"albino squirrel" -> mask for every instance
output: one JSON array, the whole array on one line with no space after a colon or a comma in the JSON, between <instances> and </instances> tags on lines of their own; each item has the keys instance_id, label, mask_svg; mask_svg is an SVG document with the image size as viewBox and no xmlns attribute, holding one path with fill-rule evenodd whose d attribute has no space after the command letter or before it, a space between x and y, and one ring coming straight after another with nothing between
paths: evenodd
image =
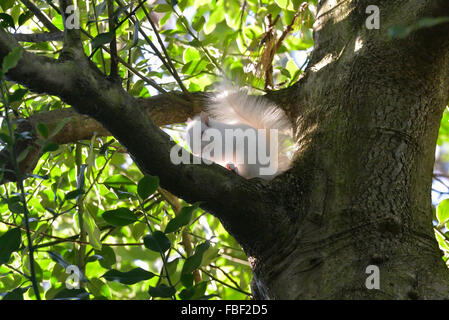
<instances>
[{"instance_id":1,"label":"albino squirrel","mask_svg":"<svg viewBox=\"0 0 449 320\"><path fill-rule=\"evenodd\" d=\"M221 165L248 179L258 177L269 180L288 169L292 163L287 154L292 147L288 145L292 132L292 127L283 110L278 107L273 103L262 97L250 96L243 90L229 89L229 86L212 96L204 112L192 119L188 119L185 137L193 154Z\"/></svg>"}]
</instances>

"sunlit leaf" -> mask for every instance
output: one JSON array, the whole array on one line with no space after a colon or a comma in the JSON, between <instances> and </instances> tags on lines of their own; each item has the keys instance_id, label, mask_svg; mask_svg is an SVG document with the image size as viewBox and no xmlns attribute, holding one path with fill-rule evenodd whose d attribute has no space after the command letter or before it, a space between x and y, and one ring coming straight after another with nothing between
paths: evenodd
<instances>
[{"instance_id":1,"label":"sunlit leaf","mask_svg":"<svg viewBox=\"0 0 449 320\"><path fill-rule=\"evenodd\" d=\"M438 206L437 209L436 214L439 224L443 224L445 222L449 219L449 199L444 199L446 200L441 201Z\"/></svg>"},{"instance_id":2,"label":"sunlit leaf","mask_svg":"<svg viewBox=\"0 0 449 320\"><path fill-rule=\"evenodd\" d=\"M23 294L31 287L29 286L27 287L21 288L17 288L9 292L4 296L2 300L24 300Z\"/></svg>"},{"instance_id":3,"label":"sunlit leaf","mask_svg":"<svg viewBox=\"0 0 449 320\"><path fill-rule=\"evenodd\" d=\"M18 63L22 55L23 51L22 47L18 46L19 47L14 47L4 58L2 64L2 70L3 74L5 74L11 69L17 66Z\"/></svg>"}]
</instances>

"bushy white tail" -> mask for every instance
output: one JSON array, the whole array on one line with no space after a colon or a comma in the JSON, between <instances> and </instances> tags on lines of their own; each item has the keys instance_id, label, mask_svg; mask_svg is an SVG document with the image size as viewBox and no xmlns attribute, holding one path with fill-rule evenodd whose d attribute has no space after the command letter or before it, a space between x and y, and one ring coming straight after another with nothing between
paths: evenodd
<instances>
[{"instance_id":1,"label":"bushy white tail","mask_svg":"<svg viewBox=\"0 0 449 320\"><path fill-rule=\"evenodd\" d=\"M257 129L267 129L267 139L270 128L278 130L278 163L279 173L288 169L291 165L291 161L288 155L294 149L291 137L292 135L292 128L291 124L283 110L262 96L249 96L245 90L232 88L228 84L224 84L211 98L207 106L207 113L214 119L227 124L245 124Z\"/></svg>"}]
</instances>

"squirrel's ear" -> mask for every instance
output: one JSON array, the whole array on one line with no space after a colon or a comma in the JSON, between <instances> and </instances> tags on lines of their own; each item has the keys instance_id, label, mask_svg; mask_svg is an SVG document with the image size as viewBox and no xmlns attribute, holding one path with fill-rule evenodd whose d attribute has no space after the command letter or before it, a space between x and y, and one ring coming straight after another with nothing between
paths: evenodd
<instances>
[{"instance_id":1,"label":"squirrel's ear","mask_svg":"<svg viewBox=\"0 0 449 320\"><path fill-rule=\"evenodd\" d=\"M202 112L201 111L200 116L201 121L207 125L209 125L209 119L208 115L204 112Z\"/></svg>"},{"instance_id":2,"label":"squirrel's ear","mask_svg":"<svg viewBox=\"0 0 449 320\"><path fill-rule=\"evenodd\" d=\"M190 123L192 120L189 116L188 119L187 118L186 123Z\"/></svg>"}]
</instances>

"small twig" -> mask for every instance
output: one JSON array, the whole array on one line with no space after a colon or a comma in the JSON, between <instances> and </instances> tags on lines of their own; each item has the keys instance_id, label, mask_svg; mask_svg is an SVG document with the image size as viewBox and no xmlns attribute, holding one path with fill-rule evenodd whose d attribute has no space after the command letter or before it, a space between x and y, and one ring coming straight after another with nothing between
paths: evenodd
<instances>
[{"instance_id":1,"label":"small twig","mask_svg":"<svg viewBox=\"0 0 449 320\"><path fill-rule=\"evenodd\" d=\"M308 7L308 3L307 2L303 2L293 18L291 23L285 28L281 36L276 43L274 52L275 51L276 53L277 51L287 35L293 30L293 25L295 24L296 20L301 13Z\"/></svg>"},{"instance_id":2,"label":"small twig","mask_svg":"<svg viewBox=\"0 0 449 320\"><path fill-rule=\"evenodd\" d=\"M164 253L163 252L159 252L160 254L161 260L162 258L163 267L160 274L162 277L162 274L165 270L166 276L167 281L169 285L169 286L174 287L169 275L167 264L167 258L166 258ZM153 228L152 228L150 223L145 209L142 202L139 199L141 209L143 213L145 220L151 235L153 232ZM174 295L170 298L172 298L172 300L176 300L176 296Z\"/></svg>"},{"instance_id":3,"label":"small twig","mask_svg":"<svg viewBox=\"0 0 449 320\"><path fill-rule=\"evenodd\" d=\"M191 103L185 100L178 97L174 94L168 92L160 86L153 80L148 78L143 75L128 63L122 59L118 55L118 61L123 65L130 71L154 88L160 92L166 94L171 99L181 104L191 107ZM94 37L90 35L87 31L81 28L80 31L90 39L92 40ZM50 1L49 4L54 10L60 14L60 10ZM100 48L111 54L109 49L106 46L102 45L98 48ZM122 24L128 18L124 18L119 24L116 28ZM132 11L137 10L139 6ZM145 3L145 1L142 1L141 4Z\"/></svg>"},{"instance_id":4,"label":"small twig","mask_svg":"<svg viewBox=\"0 0 449 320\"><path fill-rule=\"evenodd\" d=\"M233 279L232 279L231 275L230 277L226 271L225 271L220 267L216 265L212 264L208 265L213 268L215 268L221 271L226 277L227 278L238 288L239 288L243 290L239 284Z\"/></svg>"},{"instance_id":5,"label":"small twig","mask_svg":"<svg viewBox=\"0 0 449 320\"><path fill-rule=\"evenodd\" d=\"M34 230L30 229L30 233L36 233L50 239L55 239L55 241L45 243L35 246L34 249L51 246L61 243L68 242L85 245L90 245L90 243L85 241L81 241L77 240L81 236L78 234L65 238L55 236ZM100 245L105 246L142 246L145 244L142 242L138 242L136 243L103 243ZM4 221L0 221L0 223L13 227L18 228L23 231L26 231L26 228L21 227L15 224L9 223Z\"/></svg>"},{"instance_id":6,"label":"small twig","mask_svg":"<svg viewBox=\"0 0 449 320\"><path fill-rule=\"evenodd\" d=\"M27 279L31 281L31 280L30 276L27 275L21 271L14 267L8 264L4 264L6 267L12 270L21 275Z\"/></svg>"},{"instance_id":7,"label":"small twig","mask_svg":"<svg viewBox=\"0 0 449 320\"><path fill-rule=\"evenodd\" d=\"M174 66L170 57L160 36L159 32L157 28L153 22L148 12L145 7L146 6L142 6L142 9L151 25L153 30L156 35L158 42L164 53L166 59L168 63L171 68L172 72L171 72L173 76L176 80L181 89L186 95L191 101L191 97L190 93L184 85L177 72L175 67Z\"/></svg>"},{"instance_id":8,"label":"small twig","mask_svg":"<svg viewBox=\"0 0 449 320\"><path fill-rule=\"evenodd\" d=\"M126 17L121 20L118 24L113 27L115 28L111 28L109 32L114 32L125 22L129 19L131 19L133 14L145 3L145 0L143 0L131 11L133 12L125 12L127 13ZM96 48L92 51L92 52L89 57L90 60L99 48L104 48L101 46ZM108 52L111 54L110 49Z\"/></svg>"},{"instance_id":9,"label":"small twig","mask_svg":"<svg viewBox=\"0 0 449 320\"><path fill-rule=\"evenodd\" d=\"M227 282L222 281L215 277L210 273L206 271L202 268L201 267L202 272L203 272L209 276L209 277L223 285L241 293L242 293L248 296L251 296L251 293L245 291L237 287L235 287L226 283Z\"/></svg>"},{"instance_id":10,"label":"small twig","mask_svg":"<svg viewBox=\"0 0 449 320\"><path fill-rule=\"evenodd\" d=\"M220 65L216 60L209 52L201 43L201 42L195 34L191 31L189 26L184 24L184 22L183 20L173 7L173 11L178 18L179 20L187 31L189 35L190 35L200 44L199 46L205 54L211 63L214 64L217 69L224 75L225 73L223 69L222 69Z\"/></svg>"}]
</instances>

